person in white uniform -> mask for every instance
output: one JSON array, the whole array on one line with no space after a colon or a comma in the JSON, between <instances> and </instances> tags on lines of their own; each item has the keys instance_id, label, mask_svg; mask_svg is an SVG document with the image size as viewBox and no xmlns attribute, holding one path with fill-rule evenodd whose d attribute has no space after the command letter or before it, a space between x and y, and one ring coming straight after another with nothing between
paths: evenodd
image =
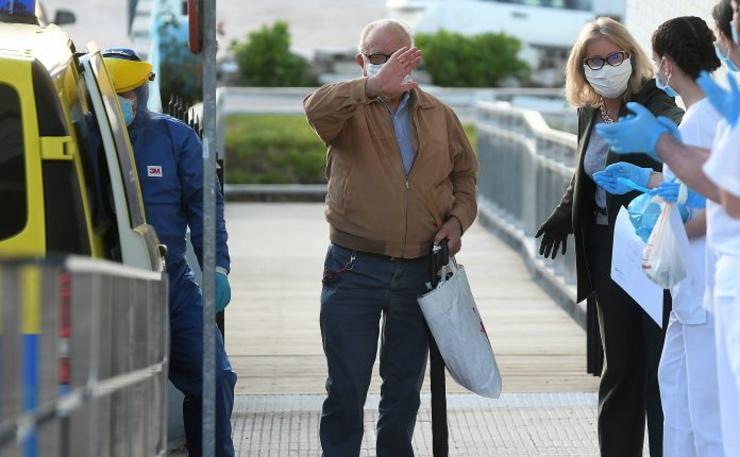
<instances>
[{"instance_id":1,"label":"person in white uniform","mask_svg":"<svg viewBox=\"0 0 740 457\"><path fill-rule=\"evenodd\" d=\"M725 92L706 76L702 76L702 86L706 88L709 98L723 117L719 125L711 154L702 167L703 175L716 187L718 199L706 203L709 222L707 260L707 282L706 304L716 315L716 336L717 368L722 428L725 438L725 457L740 456L740 368L740 90L732 73L737 72L740 65L740 33L737 2L723 1L714 9L719 31L717 43L717 52L730 71L728 79L729 91Z\"/></svg>"},{"instance_id":2,"label":"person in white uniform","mask_svg":"<svg viewBox=\"0 0 740 457\"><path fill-rule=\"evenodd\" d=\"M664 457L719 457L723 456L715 355L714 318L703 308L706 219L703 197L693 197L693 208L682 207L682 215L686 218L685 227L692 251L683 256L688 261L686 278L671 289L672 309L659 368L659 381L664 417ZM652 38L653 58L655 64L656 84L670 96L680 96L687 110L679 127L684 144L709 149L713 145L716 129L721 117L711 104L695 81L701 71L713 72L722 64L715 54L713 33L704 21L697 17L678 17L659 25ZM679 184L670 168L664 164L663 173L657 173L649 168L641 168L626 162L617 162L594 176L596 182L608 192L620 194L632 190L617 180L622 176L644 187L658 187L658 192L668 201L675 201Z\"/></svg>"},{"instance_id":3,"label":"person in white uniform","mask_svg":"<svg viewBox=\"0 0 740 457\"><path fill-rule=\"evenodd\" d=\"M738 24L737 1L721 0L714 8L713 15L718 29L717 54L730 71L728 90L723 89L704 73L697 81L713 106L722 116L711 152L707 149L685 145L675 125L667 119L656 118L639 104L627 107L636 115L611 125L599 128L599 134L612 146L612 150L623 153L647 150L666 162L681 180L707 198L707 275L705 308L715 313L718 386L724 457L740 457L740 217L740 161L737 156L740 152L740 90L731 74L740 66L740 45Z\"/></svg>"},{"instance_id":4,"label":"person in white uniform","mask_svg":"<svg viewBox=\"0 0 740 457\"><path fill-rule=\"evenodd\" d=\"M693 208L685 227L690 240L690 252L684 255L687 277L671 289L673 307L659 369L659 380L665 417L664 432L664 452L666 457L723 457L723 449L720 419L715 340L715 322L713 310L704 308L707 215L703 209L694 212ZM707 149L712 147L720 116L695 81L701 71L713 72L721 64L714 51L713 41L714 35L704 21L698 17L684 18L671 19L659 27L653 37L654 58L657 64L657 79L663 82L666 91L680 96L687 110L679 128L684 144ZM673 202L671 190L680 184L671 182L675 176L668 164L664 164L664 175L667 180L658 190L658 194ZM704 206L704 199L700 197L701 203L690 205L696 207ZM703 62L697 65L691 62Z\"/></svg>"}]
</instances>

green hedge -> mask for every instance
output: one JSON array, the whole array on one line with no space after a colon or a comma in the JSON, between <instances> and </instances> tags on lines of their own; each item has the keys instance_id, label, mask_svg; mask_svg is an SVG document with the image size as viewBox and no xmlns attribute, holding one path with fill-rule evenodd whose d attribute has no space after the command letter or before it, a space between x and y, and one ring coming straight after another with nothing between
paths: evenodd
<instances>
[{"instance_id":1,"label":"green hedge","mask_svg":"<svg viewBox=\"0 0 740 457\"><path fill-rule=\"evenodd\" d=\"M325 182L324 169L326 148L302 115L263 115L257 116L241 115L227 117L226 124L225 144L226 150L226 182L236 184L266 184L289 183L312 184Z\"/></svg>"},{"instance_id":2,"label":"green hedge","mask_svg":"<svg viewBox=\"0 0 740 457\"><path fill-rule=\"evenodd\" d=\"M240 81L243 85L265 87L294 86L309 86L317 83L316 78L312 75L309 62L299 55L292 53L290 49L291 39L288 23L284 21L277 21L271 26L263 25L260 30L251 32L244 41L233 40L229 48L235 57L239 67Z\"/></svg>"},{"instance_id":3,"label":"green hedge","mask_svg":"<svg viewBox=\"0 0 740 457\"><path fill-rule=\"evenodd\" d=\"M520 40L502 33L486 33L469 36L444 30L431 34L416 34L415 39L416 45L424 52L424 68L430 75L434 84L446 87L496 87L508 78L514 78L521 82L528 80L530 75L530 69L527 63L518 57L522 46Z\"/></svg>"},{"instance_id":4,"label":"green hedge","mask_svg":"<svg viewBox=\"0 0 740 457\"><path fill-rule=\"evenodd\" d=\"M326 148L302 115L240 115L227 117L225 140L226 154L225 181L230 184L312 184L325 183L325 160ZM476 144L476 131L474 125L464 125L472 145Z\"/></svg>"}]
</instances>

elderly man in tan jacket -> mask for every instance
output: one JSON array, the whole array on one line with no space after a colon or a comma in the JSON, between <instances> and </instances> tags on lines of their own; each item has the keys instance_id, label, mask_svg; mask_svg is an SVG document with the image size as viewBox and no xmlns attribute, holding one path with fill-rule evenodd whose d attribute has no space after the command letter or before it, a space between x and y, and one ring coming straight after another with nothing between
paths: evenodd
<instances>
[{"instance_id":1,"label":"elderly man in tan jacket","mask_svg":"<svg viewBox=\"0 0 740 457\"><path fill-rule=\"evenodd\" d=\"M322 87L304 99L304 108L309 122L328 147L327 161L328 193L326 199L326 216L330 226L331 243L326 257L321 300L320 322L328 372L320 429L324 457L358 457L363 435L363 410L381 331L380 372L382 382L377 433L377 457L405 457L414 455L411 442L420 400L420 390L426 366L428 343L424 320L416 300L431 277L430 251L433 244L447 238L452 255L460 250L462 233L473 223L477 213L475 196L478 162L461 125L452 109L411 82L408 75L421 63L421 51L417 49L407 28L396 21L382 20L368 24L362 32L356 61L362 69L362 78Z\"/></svg>"}]
</instances>

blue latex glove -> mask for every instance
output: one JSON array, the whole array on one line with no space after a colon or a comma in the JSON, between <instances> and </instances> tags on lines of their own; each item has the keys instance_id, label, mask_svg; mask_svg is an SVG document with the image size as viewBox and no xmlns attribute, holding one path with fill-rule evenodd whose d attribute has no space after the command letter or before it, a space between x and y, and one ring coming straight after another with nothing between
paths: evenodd
<instances>
[{"instance_id":1,"label":"blue latex glove","mask_svg":"<svg viewBox=\"0 0 740 457\"><path fill-rule=\"evenodd\" d=\"M677 203L677 207L681 218L684 223L688 220L690 216L690 212L688 207L684 205L678 204Z\"/></svg>"},{"instance_id":2,"label":"blue latex glove","mask_svg":"<svg viewBox=\"0 0 740 457\"><path fill-rule=\"evenodd\" d=\"M596 126L597 133L610 145L612 150L617 153L646 153L656 160L661 161L657 155L656 148L659 137L665 133L680 139L680 134L674 122L665 117L655 117L649 110L639 103L629 102L626 106L634 114L623 118L612 124L600 124Z\"/></svg>"},{"instance_id":3,"label":"blue latex glove","mask_svg":"<svg viewBox=\"0 0 740 457\"><path fill-rule=\"evenodd\" d=\"M628 213L631 221L635 229L636 234L646 243L661 212L661 206L652 201L653 196L648 194L643 194L633 199L628 206Z\"/></svg>"},{"instance_id":4,"label":"blue latex glove","mask_svg":"<svg viewBox=\"0 0 740 457\"><path fill-rule=\"evenodd\" d=\"M602 171L594 173L593 180L608 193L615 195L622 195L634 190L622 182L619 178L625 178L643 187L647 186L652 170L651 168L643 168L627 162L618 162L608 166Z\"/></svg>"},{"instance_id":5,"label":"blue latex glove","mask_svg":"<svg viewBox=\"0 0 740 457\"><path fill-rule=\"evenodd\" d=\"M639 192L644 193L650 192L650 189L647 188L639 185L628 179L620 177L619 179L618 177L618 182L623 184L627 186L627 187Z\"/></svg>"},{"instance_id":6,"label":"blue latex glove","mask_svg":"<svg viewBox=\"0 0 740 457\"><path fill-rule=\"evenodd\" d=\"M673 203L677 203L680 190L681 183L674 180L663 183L652 191L651 194L659 196L666 201ZM687 200L681 204L693 208L705 208L706 204L706 198L687 186Z\"/></svg>"},{"instance_id":7,"label":"blue latex glove","mask_svg":"<svg viewBox=\"0 0 740 457\"><path fill-rule=\"evenodd\" d=\"M216 312L222 312L226 308L229 303L231 299L231 290L227 275L221 272L217 272L215 280L216 289L215 300Z\"/></svg>"},{"instance_id":8,"label":"blue latex glove","mask_svg":"<svg viewBox=\"0 0 740 457\"><path fill-rule=\"evenodd\" d=\"M740 87L731 72L727 72L727 79L729 87L729 91L725 91L705 70L697 80L697 83L704 92L712 105L727 121L730 126L736 126L740 117Z\"/></svg>"}]
</instances>

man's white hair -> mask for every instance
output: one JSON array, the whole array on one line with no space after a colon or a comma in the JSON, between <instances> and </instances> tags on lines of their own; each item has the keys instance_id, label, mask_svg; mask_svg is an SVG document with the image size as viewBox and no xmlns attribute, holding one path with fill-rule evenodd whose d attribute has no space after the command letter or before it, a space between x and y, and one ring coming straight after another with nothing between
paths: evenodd
<instances>
[{"instance_id":1,"label":"man's white hair","mask_svg":"<svg viewBox=\"0 0 740 457\"><path fill-rule=\"evenodd\" d=\"M373 31L380 28L387 28L396 32L401 37L407 40L410 46L414 45L412 33L407 25L399 21L388 19L381 19L368 23L363 29L360 36L359 49L360 53L366 51L365 47L367 38L370 34Z\"/></svg>"}]
</instances>

